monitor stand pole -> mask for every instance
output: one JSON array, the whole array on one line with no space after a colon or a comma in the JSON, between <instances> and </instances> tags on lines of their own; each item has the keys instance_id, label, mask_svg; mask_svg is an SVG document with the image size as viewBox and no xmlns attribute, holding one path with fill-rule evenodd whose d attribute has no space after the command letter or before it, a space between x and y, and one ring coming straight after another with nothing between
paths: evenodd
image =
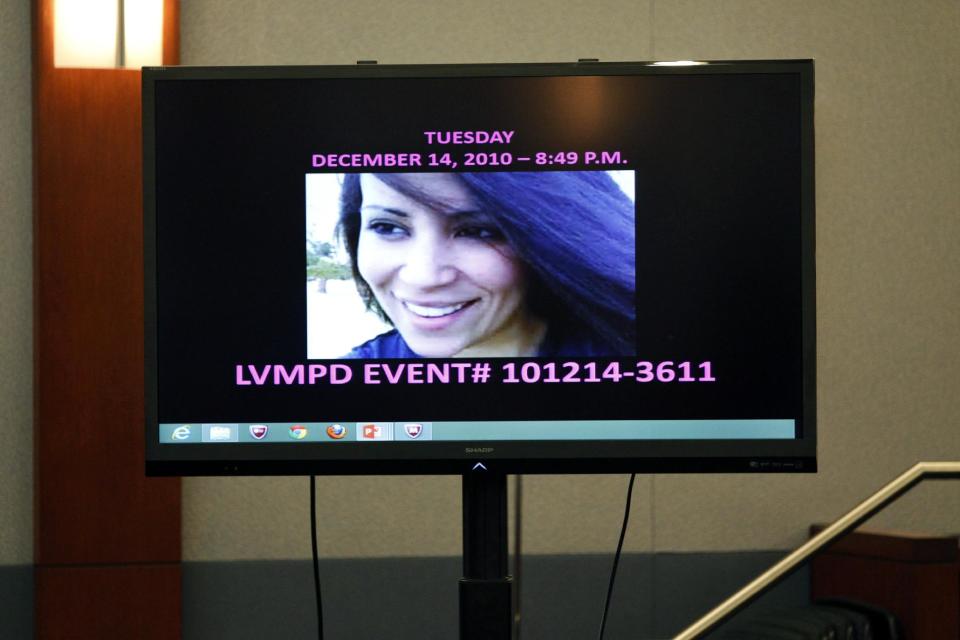
<instances>
[{"instance_id":1,"label":"monitor stand pole","mask_svg":"<svg viewBox=\"0 0 960 640\"><path fill-rule=\"evenodd\" d=\"M512 631L512 579L508 574L507 503L506 474L491 473L478 463L474 470L462 476L463 536L463 577L459 580L460 640L510 640Z\"/></svg>"}]
</instances>

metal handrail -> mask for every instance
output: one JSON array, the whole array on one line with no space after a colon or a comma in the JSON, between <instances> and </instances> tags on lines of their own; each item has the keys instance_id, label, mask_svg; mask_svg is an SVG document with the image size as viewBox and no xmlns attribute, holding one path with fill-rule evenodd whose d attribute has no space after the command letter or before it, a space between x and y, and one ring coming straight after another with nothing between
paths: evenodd
<instances>
[{"instance_id":1,"label":"metal handrail","mask_svg":"<svg viewBox=\"0 0 960 640\"><path fill-rule=\"evenodd\" d=\"M700 637L717 626L795 570L804 562L843 535L851 531L905 493L922 480L928 478L944 479L949 478L960 479L960 462L920 462L886 485L741 589L676 636L674 640L692 640Z\"/></svg>"}]
</instances>

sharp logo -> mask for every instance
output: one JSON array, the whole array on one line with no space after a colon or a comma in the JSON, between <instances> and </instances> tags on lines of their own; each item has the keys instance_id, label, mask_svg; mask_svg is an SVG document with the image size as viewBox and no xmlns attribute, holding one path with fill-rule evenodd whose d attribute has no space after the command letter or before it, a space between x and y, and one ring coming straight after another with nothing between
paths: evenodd
<instances>
[{"instance_id":1,"label":"sharp logo","mask_svg":"<svg viewBox=\"0 0 960 640\"><path fill-rule=\"evenodd\" d=\"M469 448L465 448L465 452L469 454L485 454L494 452L495 449L491 447L487 447L473 448L467 447Z\"/></svg>"}]
</instances>

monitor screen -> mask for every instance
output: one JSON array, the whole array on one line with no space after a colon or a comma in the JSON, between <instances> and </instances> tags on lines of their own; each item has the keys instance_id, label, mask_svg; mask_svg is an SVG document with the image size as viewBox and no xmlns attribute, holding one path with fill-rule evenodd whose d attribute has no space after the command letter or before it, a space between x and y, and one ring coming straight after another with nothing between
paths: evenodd
<instances>
[{"instance_id":1,"label":"monitor screen","mask_svg":"<svg viewBox=\"0 0 960 640\"><path fill-rule=\"evenodd\" d=\"M813 68L812 61L698 63L681 66L644 63L294 67L148 68L143 72L146 316L146 463L150 474L460 474L478 465L508 473L771 471L815 471Z\"/></svg>"}]
</instances>

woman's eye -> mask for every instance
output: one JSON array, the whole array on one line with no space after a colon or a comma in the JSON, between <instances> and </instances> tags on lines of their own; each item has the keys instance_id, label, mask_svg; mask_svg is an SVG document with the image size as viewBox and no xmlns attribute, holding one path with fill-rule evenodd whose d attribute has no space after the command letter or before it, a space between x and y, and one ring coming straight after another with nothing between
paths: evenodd
<instances>
[{"instance_id":1,"label":"woman's eye","mask_svg":"<svg viewBox=\"0 0 960 640\"><path fill-rule=\"evenodd\" d=\"M401 237L407 234L407 230L403 227L395 223L384 221L373 221L369 223L367 228L376 234L382 236L389 238L394 237Z\"/></svg>"},{"instance_id":2,"label":"woman's eye","mask_svg":"<svg viewBox=\"0 0 960 640\"><path fill-rule=\"evenodd\" d=\"M488 241L498 241L503 239L502 233L496 227L482 226L467 226L457 229L456 234L459 237L471 238Z\"/></svg>"}]
</instances>

